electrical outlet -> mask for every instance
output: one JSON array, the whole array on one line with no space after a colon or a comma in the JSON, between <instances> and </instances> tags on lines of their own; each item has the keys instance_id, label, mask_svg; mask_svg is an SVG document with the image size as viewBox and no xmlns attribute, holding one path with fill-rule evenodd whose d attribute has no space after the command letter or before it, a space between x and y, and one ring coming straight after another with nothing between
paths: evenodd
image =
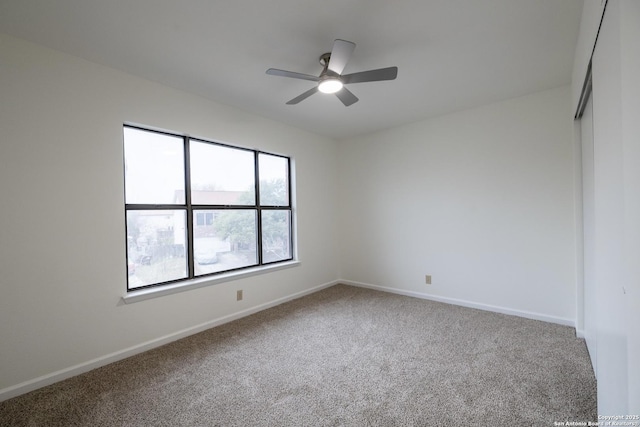
<instances>
[{"instance_id":1,"label":"electrical outlet","mask_svg":"<svg viewBox=\"0 0 640 427\"><path fill-rule=\"evenodd\" d=\"M431 275L426 275L425 278L425 282L427 285L431 285L432 284L432 280Z\"/></svg>"},{"instance_id":2,"label":"electrical outlet","mask_svg":"<svg viewBox=\"0 0 640 427\"><path fill-rule=\"evenodd\" d=\"M243 290L237 290L237 301L239 301L243 300Z\"/></svg>"}]
</instances>

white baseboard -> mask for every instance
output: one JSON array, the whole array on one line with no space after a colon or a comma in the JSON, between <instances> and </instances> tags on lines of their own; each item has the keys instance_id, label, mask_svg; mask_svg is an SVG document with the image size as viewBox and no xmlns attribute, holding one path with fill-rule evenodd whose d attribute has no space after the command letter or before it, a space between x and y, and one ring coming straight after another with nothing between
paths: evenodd
<instances>
[{"instance_id":1,"label":"white baseboard","mask_svg":"<svg viewBox=\"0 0 640 427\"><path fill-rule=\"evenodd\" d=\"M434 295L412 291L375 285L360 282L343 280L338 282L348 285L366 288L408 296L472 308L493 312L521 317L536 320L568 326L575 328L575 324L574 320L526 311L507 308L479 303Z\"/></svg>"},{"instance_id":2,"label":"white baseboard","mask_svg":"<svg viewBox=\"0 0 640 427\"><path fill-rule=\"evenodd\" d=\"M44 375L0 390L0 402L29 392L109 364L180 339L203 331L256 313L292 300L314 293L342 282L335 280L265 303L225 316L188 328L109 354L99 357L89 361Z\"/></svg>"}]
</instances>

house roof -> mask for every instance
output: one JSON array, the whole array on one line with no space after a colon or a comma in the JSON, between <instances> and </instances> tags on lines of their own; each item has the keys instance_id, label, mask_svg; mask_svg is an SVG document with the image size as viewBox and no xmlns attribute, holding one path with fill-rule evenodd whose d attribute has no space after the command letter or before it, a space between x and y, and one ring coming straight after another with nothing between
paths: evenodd
<instances>
[{"instance_id":1,"label":"house roof","mask_svg":"<svg viewBox=\"0 0 640 427\"><path fill-rule=\"evenodd\" d=\"M208 190L194 190L191 192L192 202L195 205L237 205L240 197L247 192L240 191L230 191ZM176 190L175 200L184 201L184 190Z\"/></svg>"}]
</instances>

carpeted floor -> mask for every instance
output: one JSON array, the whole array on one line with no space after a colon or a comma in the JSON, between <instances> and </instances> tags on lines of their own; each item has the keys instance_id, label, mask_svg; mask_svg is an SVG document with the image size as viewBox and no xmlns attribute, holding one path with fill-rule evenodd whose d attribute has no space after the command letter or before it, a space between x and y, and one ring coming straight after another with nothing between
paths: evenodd
<instances>
[{"instance_id":1,"label":"carpeted floor","mask_svg":"<svg viewBox=\"0 0 640 427\"><path fill-rule=\"evenodd\" d=\"M573 328L348 286L339 285L58 383L0 403L0 426L496 426L553 426L555 421L596 421L596 384L584 341L576 338Z\"/></svg>"}]
</instances>

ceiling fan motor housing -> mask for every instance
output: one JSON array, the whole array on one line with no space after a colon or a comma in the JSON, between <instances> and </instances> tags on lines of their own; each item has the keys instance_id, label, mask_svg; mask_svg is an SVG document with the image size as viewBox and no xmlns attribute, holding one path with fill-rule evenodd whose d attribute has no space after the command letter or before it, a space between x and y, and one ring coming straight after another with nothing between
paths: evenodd
<instances>
[{"instance_id":1,"label":"ceiling fan motor housing","mask_svg":"<svg viewBox=\"0 0 640 427\"><path fill-rule=\"evenodd\" d=\"M322 66L326 69L327 68L331 57L331 54L332 53L328 52L323 54L319 57L319 61Z\"/></svg>"}]
</instances>

